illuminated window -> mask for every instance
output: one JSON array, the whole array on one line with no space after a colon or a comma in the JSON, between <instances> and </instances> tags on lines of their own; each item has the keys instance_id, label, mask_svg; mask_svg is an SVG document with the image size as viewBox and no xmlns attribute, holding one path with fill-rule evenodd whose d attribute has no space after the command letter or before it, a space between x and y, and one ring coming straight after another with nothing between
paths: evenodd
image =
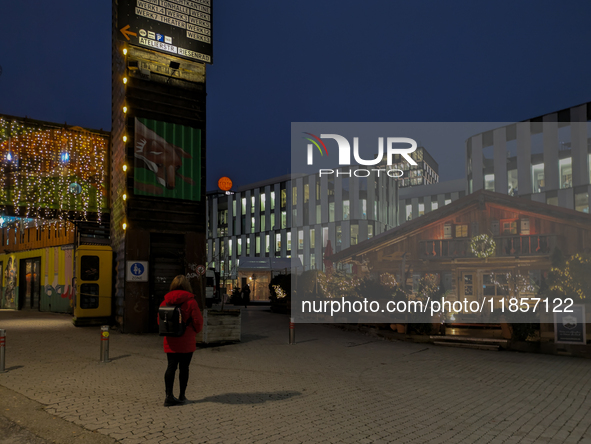
<instances>
[{"instance_id":1,"label":"illuminated window","mask_svg":"<svg viewBox=\"0 0 591 444\"><path fill-rule=\"evenodd\" d=\"M412 205L406 205L406 220L412 220Z\"/></svg>"},{"instance_id":2,"label":"illuminated window","mask_svg":"<svg viewBox=\"0 0 591 444\"><path fill-rule=\"evenodd\" d=\"M280 233L276 233L275 240L275 250L278 254L280 252L281 248L281 235Z\"/></svg>"},{"instance_id":3,"label":"illuminated window","mask_svg":"<svg viewBox=\"0 0 591 444\"><path fill-rule=\"evenodd\" d=\"M273 191L271 191L270 196L270 209L273 210L274 210L275 206L275 192Z\"/></svg>"},{"instance_id":4,"label":"illuminated window","mask_svg":"<svg viewBox=\"0 0 591 444\"><path fill-rule=\"evenodd\" d=\"M304 245L304 239L303 230L299 230L298 233L298 249L303 249Z\"/></svg>"},{"instance_id":5,"label":"illuminated window","mask_svg":"<svg viewBox=\"0 0 591 444\"><path fill-rule=\"evenodd\" d=\"M424 214L424 210L425 208L424 203L419 203L418 206L418 212L419 216L425 215Z\"/></svg>"},{"instance_id":6,"label":"illuminated window","mask_svg":"<svg viewBox=\"0 0 591 444\"><path fill-rule=\"evenodd\" d=\"M455 237L458 238L463 238L468 237L468 225L466 224L459 224L455 226Z\"/></svg>"},{"instance_id":7,"label":"illuminated window","mask_svg":"<svg viewBox=\"0 0 591 444\"><path fill-rule=\"evenodd\" d=\"M559 159L560 181L560 189L568 188L572 187L572 158Z\"/></svg>"},{"instance_id":8,"label":"illuminated window","mask_svg":"<svg viewBox=\"0 0 591 444\"><path fill-rule=\"evenodd\" d=\"M513 169L508 171L508 194L511 196L517 196L518 192L518 178L517 169Z\"/></svg>"},{"instance_id":9,"label":"illuminated window","mask_svg":"<svg viewBox=\"0 0 591 444\"><path fill-rule=\"evenodd\" d=\"M438 208L438 202L432 202L431 204L432 210L437 210Z\"/></svg>"},{"instance_id":10,"label":"illuminated window","mask_svg":"<svg viewBox=\"0 0 591 444\"><path fill-rule=\"evenodd\" d=\"M343 220L348 220L350 215L350 202L349 200L345 200L344 202L343 200Z\"/></svg>"},{"instance_id":11,"label":"illuminated window","mask_svg":"<svg viewBox=\"0 0 591 444\"><path fill-rule=\"evenodd\" d=\"M315 248L315 229L311 229L310 232L310 248L313 249Z\"/></svg>"},{"instance_id":12,"label":"illuminated window","mask_svg":"<svg viewBox=\"0 0 591 444\"><path fill-rule=\"evenodd\" d=\"M532 165L532 188L534 193L542 192L545 186L544 173L544 164L538 164L536 165Z\"/></svg>"},{"instance_id":13,"label":"illuminated window","mask_svg":"<svg viewBox=\"0 0 591 444\"><path fill-rule=\"evenodd\" d=\"M260 211L263 212L265 211L265 209L266 195L263 193L261 193L260 198Z\"/></svg>"},{"instance_id":14,"label":"illuminated window","mask_svg":"<svg viewBox=\"0 0 591 444\"><path fill-rule=\"evenodd\" d=\"M290 250L291 252L291 232L287 232L287 245L286 245L288 253Z\"/></svg>"},{"instance_id":15,"label":"illuminated window","mask_svg":"<svg viewBox=\"0 0 591 444\"><path fill-rule=\"evenodd\" d=\"M495 189L495 183L494 185L495 178L494 174L488 174L484 176L484 189L490 191L494 191Z\"/></svg>"},{"instance_id":16,"label":"illuminated window","mask_svg":"<svg viewBox=\"0 0 591 444\"><path fill-rule=\"evenodd\" d=\"M589 213L589 196L588 192L581 192L583 193L579 193L575 194L575 210L587 213Z\"/></svg>"},{"instance_id":17,"label":"illuminated window","mask_svg":"<svg viewBox=\"0 0 591 444\"><path fill-rule=\"evenodd\" d=\"M517 220L501 220L500 222L501 234L504 235L512 235L517 234Z\"/></svg>"}]
</instances>

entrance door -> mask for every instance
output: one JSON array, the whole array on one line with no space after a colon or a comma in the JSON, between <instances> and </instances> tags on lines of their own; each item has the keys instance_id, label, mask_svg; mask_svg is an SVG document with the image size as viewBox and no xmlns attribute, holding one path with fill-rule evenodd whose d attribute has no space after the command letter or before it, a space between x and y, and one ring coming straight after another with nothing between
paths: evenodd
<instances>
[{"instance_id":1,"label":"entrance door","mask_svg":"<svg viewBox=\"0 0 591 444\"><path fill-rule=\"evenodd\" d=\"M170 285L175 276L185 273L184 259L185 255L185 242L184 235L179 235L160 233L152 233L150 239L150 259L149 282L150 289L149 314L149 324L150 332L158 332L157 318L158 308L164 298L165 294L169 292Z\"/></svg>"},{"instance_id":2,"label":"entrance door","mask_svg":"<svg viewBox=\"0 0 591 444\"><path fill-rule=\"evenodd\" d=\"M40 294L40 257L20 260L19 275L19 309L34 309L39 310Z\"/></svg>"}]
</instances>

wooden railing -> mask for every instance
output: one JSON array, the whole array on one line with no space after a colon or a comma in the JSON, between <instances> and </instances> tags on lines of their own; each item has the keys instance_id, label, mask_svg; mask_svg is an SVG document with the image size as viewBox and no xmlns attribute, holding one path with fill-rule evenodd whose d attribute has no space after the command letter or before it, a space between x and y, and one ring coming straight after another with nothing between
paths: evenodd
<instances>
[{"instance_id":1,"label":"wooden railing","mask_svg":"<svg viewBox=\"0 0 591 444\"><path fill-rule=\"evenodd\" d=\"M500 257L523 256L533 256L548 255L552 252L556 245L557 236L553 235L519 235L517 236L498 236L493 238L496 244L495 256ZM470 248L470 239L438 239L436 240L427 240L419 241L419 258L434 260L440 259L461 258L475 257Z\"/></svg>"},{"instance_id":2,"label":"wooden railing","mask_svg":"<svg viewBox=\"0 0 591 444\"><path fill-rule=\"evenodd\" d=\"M1 250L12 253L13 252L56 246L71 244L75 242L74 225L68 222L48 224L41 227L21 228L7 227L0 229L0 241L2 246Z\"/></svg>"}]
</instances>

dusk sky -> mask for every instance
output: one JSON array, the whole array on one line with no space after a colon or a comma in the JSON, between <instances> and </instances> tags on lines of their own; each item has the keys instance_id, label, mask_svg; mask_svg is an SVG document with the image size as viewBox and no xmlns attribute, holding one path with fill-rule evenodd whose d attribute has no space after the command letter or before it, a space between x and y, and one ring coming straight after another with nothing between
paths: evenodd
<instances>
[{"instance_id":1,"label":"dusk sky","mask_svg":"<svg viewBox=\"0 0 591 444\"><path fill-rule=\"evenodd\" d=\"M255 1L214 0L214 65L207 67L207 120L208 189L213 189L220 175L231 176L236 186L290 172L290 122L395 122L399 121L500 122L519 121L590 101L589 79L591 65L587 46L591 40L591 1L522 1L518 2L428 1ZM0 23L4 38L0 46L0 113L99 129L111 130L111 1L32 0L3 2ZM426 147L439 163L442 181L464 176L464 149L462 139L456 148Z\"/></svg>"}]
</instances>

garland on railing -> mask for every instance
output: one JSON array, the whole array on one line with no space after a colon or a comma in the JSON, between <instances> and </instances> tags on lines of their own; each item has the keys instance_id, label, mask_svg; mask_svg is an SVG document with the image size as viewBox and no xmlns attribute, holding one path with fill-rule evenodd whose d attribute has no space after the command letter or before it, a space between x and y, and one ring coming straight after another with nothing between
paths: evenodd
<instances>
[{"instance_id":1,"label":"garland on railing","mask_svg":"<svg viewBox=\"0 0 591 444\"><path fill-rule=\"evenodd\" d=\"M470 243L470 247L473 254L479 258L486 258L491 256L495 254L496 247L496 243L492 238L485 234L481 234L473 237Z\"/></svg>"}]
</instances>

